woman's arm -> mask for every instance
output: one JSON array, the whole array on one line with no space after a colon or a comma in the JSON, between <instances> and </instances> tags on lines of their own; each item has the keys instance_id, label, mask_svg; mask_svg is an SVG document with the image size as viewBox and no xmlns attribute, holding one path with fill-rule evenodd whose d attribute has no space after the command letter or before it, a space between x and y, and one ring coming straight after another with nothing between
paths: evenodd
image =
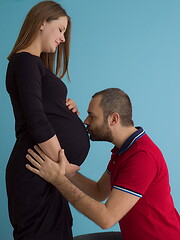
<instances>
[{"instance_id":1,"label":"woman's arm","mask_svg":"<svg viewBox=\"0 0 180 240\"><path fill-rule=\"evenodd\" d=\"M46 152L46 155L50 157L53 161L58 162L58 154L61 148L61 147L56 135L53 136L53 137L44 142L38 144L43 151L45 154Z\"/></svg>"},{"instance_id":2,"label":"woman's arm","mask_svg":"<svg viewBox=\"0 0 180 240\"><path fill-rule=\"evenodd\" d=\"M32 137L35 141L46 154L53 160L57 162L58 160L58 152L60 151L61 147L55 132L48 119L44 111L42 90L43 86L42 87L43 77L43 72L40 65L38 64L37 59L33 56L29 54L22 54L18 58L15 63L14 74L15 79L17 88L17 93L20 99L21 104L26 121L28 131ZM75 103L72 99L66 99L66 104L69 110L79 115L77 107Z\"/></svg>"},{"instance_id":3,"label":"woman's arm","mask_svg":"<svg viewBox=\"0 0 180 240\"><path fill-rule=\"evenodd\" d=\"M28 131L34 140L40 147L52 160L57 161L58 159L58 153L61 148L60 144L57 138L56 134L47 117L44 111L42 89L43 75L41 67L38 63L36 58L28 54L22 54L18 56L15 63L14 74L17 89L17 93L20 100L20 108L21 106L25 118Z\"/></svg>"}]
</instances>

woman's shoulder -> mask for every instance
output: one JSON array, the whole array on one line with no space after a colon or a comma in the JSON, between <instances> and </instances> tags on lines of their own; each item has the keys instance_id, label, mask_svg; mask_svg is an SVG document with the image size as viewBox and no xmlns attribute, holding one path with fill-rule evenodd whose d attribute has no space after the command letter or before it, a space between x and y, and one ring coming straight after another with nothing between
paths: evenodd
<instances>
[{"instance_id":1,"label":"woman's shoulder","mask_svg":"<svg viewBox=\"0 0 180 240\"><path fill-rule=\"evenodd\" d=\"M27 80L30 78L37 78L41 81L46 75L46 71L47 73L45 66L40 57L36 56L26 52L20 52L22 53L17 53L12 56L8 64L7 69L7 74L6 72L7 79L15 78L18 79L24 78L24 75Z\"/></svg>"},{"instance_id":2,"label":"woman's shoulder","mask_svg":"<svg viewBox=\"0 0 180 240\"><path fill-rule=\"evenodd\" d=\"M11 58L9 63L9 67L14 69L14 71L27 71L28 69L28 72L32 70L33 72L36 69L41 72L43 73L44 71L44 65L40 57L39 57L27 52L18 52L20 53L15 53Z\"/></svg>"},{"instance_id":3,"label":"woman's shoulder","mask_svg":"<svg viewBox=\"0 0 180 240\"><path fill-rule=\"evenodd\" d=\"M14 62L19 63L25 64L33 62L31 63L40 63L41 61L40 57L32 54L28 52L19 52L17 53L16 53L12 56L10 61Z\"/></svg>"}]
</instances>

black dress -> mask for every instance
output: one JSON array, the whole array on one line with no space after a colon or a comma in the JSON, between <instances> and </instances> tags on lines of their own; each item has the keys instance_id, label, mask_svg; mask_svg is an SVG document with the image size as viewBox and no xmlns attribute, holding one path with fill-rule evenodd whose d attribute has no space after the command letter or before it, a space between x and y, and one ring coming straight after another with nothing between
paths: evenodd
<instances>
[{"instance_id":1,"label":"black dress","mask_svg":"<svg viewBox=\"0 0 180 240\"><path fill-rule=\"evenodd\" d=\"M25 157L28 148L32 148L35 144L43 142L51 138L56 134L63 149L65 149L65 154L70 162L80 166L85 159L89 149L89 139L85 128L82 122L77 115L69 110L66 105L67 88L63 82L50 71L45 66L40 57L32 55L29 53L23 52L14 55L11 59L8 66L6 80L6 86L11 99L15 118L16 142L7 165L6 174L6 178L9 212L10 220L14 229L13 235L15 240L72 240L72 234L71 229L72 223L72 219L68 203L64 197L52 185L31 172L25 168L25 164L28 162Z\"/></svg>"}]
</instances>

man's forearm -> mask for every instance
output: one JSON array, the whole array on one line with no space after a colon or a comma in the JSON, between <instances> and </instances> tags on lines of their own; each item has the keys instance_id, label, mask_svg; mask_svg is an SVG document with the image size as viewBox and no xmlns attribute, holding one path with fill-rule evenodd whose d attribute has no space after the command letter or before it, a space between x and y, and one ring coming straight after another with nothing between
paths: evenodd
<instances>
[{"instance_id":1,"label":"man's forearm","mask_svg":"<svg viewBox=\"0 0 180 240\"><path fill-rule=\"evenodd\" d=\"M112 221L107 208L106 205L99 202L88 196L84 193L67 179L65 176L62 181L61 179L55 186L64 196L73 206L83 214L93 221L102 228L105 229L111 227L110 222Z\"/></svg>"},{"instance_id":2,"label":"man's forearm","mask_svg":"<svg viewBox=\"0 0 180 240\"><path fill-rule=\"evenodd\" d=\"M101 228L106 229L112 226L117 222L136 204L139 199L139 197L133 195L126 192L115 189L111 190L110 181L110 176L106 171L98 181L101 196L109 196L105 204L99 202L87 195L77 187L65 176L66 172L66 168L67 160L64 154L64 150L60 150L59 157L60 162L56 163L53 161L42 152L41 149L36 146L35 149L38 153L38 154L30 149L29 148L28 153L26 157L31 163L34 167L28 164L26 164L27 169L43 178L47 181L53 184L64 196L72 205L82 213L101 227ZM86 180L90 183L92 181ZM86 187L89 185L87 183ZM85 177L82 177L81 180Z\"/></svg>"},{"instance_id":3,"label":"man's forearm","mask_svg":"<svg viewBox=\"0 0 180 240\"><path fill-rule=\"evenodd\" d=\"M105 199L102 199L98 185L98 183L92 180L87 178L81 174L77 172L76 173L70 180L75 186L76 186L83 192L89 196L97 200L97 201L101 201Z\"/></svg>"}]
</instances>

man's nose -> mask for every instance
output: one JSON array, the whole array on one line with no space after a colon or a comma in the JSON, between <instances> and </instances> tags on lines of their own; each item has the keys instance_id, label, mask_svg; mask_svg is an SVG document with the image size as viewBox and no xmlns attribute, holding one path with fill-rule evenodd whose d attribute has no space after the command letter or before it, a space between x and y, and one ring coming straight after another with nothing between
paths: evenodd
<instances>
[{"instance_id":1,"label":"man's nose","mask_svg":"<svg viewBox=\"0 0 180 240\"><path fill-rule=\"evenodd\" d=\"M87 116L85 120L84 119L84 124L87 125L89 125L88 118Z\"/></svg>"}]
</instances>

